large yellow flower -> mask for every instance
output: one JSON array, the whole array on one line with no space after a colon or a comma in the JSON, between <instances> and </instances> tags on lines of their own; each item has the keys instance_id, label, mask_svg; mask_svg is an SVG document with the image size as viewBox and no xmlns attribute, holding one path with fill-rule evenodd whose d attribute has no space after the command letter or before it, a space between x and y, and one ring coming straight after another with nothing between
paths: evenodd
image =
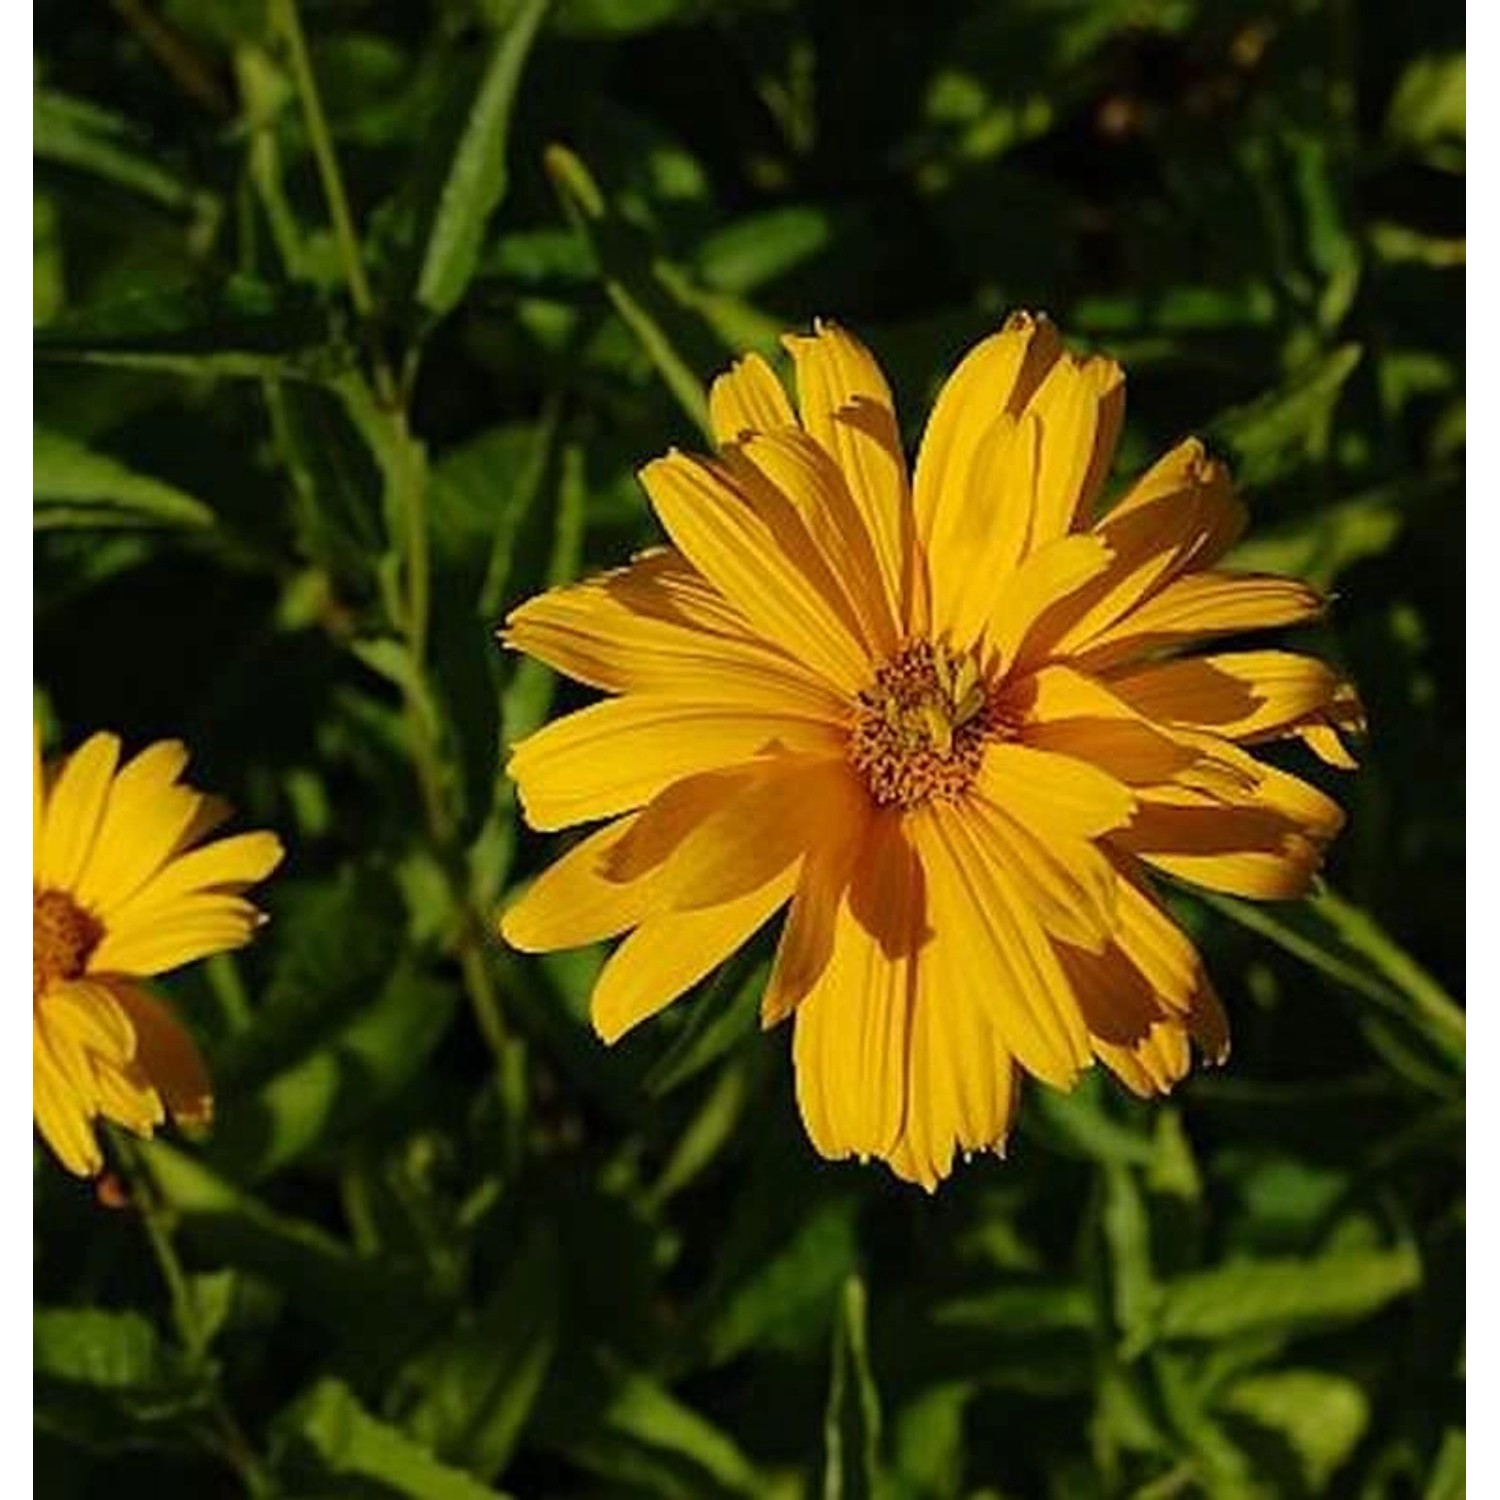
<instances>
[{"instance_id":1,"label":"large yellow flower","mask_svg":"<svg viewBox=\"0 0 1500 1500\"><path fill-rule=\"evenodd\" d=\"M1019 313L964 358L935 402L910 484L888 387L869 351L834 325L786 341L796 368L797 411L765 360L750 355L712 386L716 459L671 452L640 475L671 545L599 577L531 599L506 620L505 642L612 696L516 744L510 763L528 822L543 831L606 820L545 872L502 919L514 946L544 951L629 933L601 971L591 1002L595 1028L610 1041L672 1001L790 902L762 1009L766 1026L792 1015L798 1099L811 1140L826 1157L876 1157L929 1189L949 1172L955 1152L1002 1147L1017 1101L1018 1069L1065 1089L1097 1058L1141 1095L1166 1090L1188 1070L1191 1038L1216 1061L1228 1048L1224 1018L1195 950L1155 898L1148 870L1254 899L1302 894L1342 816L1330 798L1244 747L1296 735L1329 762L1352 765L1336 731L1361 727L1354 692L1319 661L1273 649L1183 657L1203 639L1313 620L1324 601L1304 583L1215 567L1243 525L1225 470L1192 439L1171 450L1094 519L1122 419L1123 375L1111 360L1070 355L1048 321Z\"/></svg>"},{"instance_id":2,"label":"large yellow flower","mask_svg":"<svg viewBox=\"0 0 1500 1500\"><path fill-rule=\"evenodd\" d=\"M104 1165L93 1124L101 1116L148 1136L169 1111L176 1120L205 1121L213 1107L209 1079L196 1045L160 1002L136 981L247 942L263 918L241 893L276 867L283 850L274 834L256 832L200 843L228 814L223 804L178 782L188 754L178 741L155 743L121 767L119 738L99 732L56 768L43 768L38 733L34 751L34 989L33 1010L34 1118L43 1138L70 1172L91 1176Z\"/></svg>"}]
</instances>

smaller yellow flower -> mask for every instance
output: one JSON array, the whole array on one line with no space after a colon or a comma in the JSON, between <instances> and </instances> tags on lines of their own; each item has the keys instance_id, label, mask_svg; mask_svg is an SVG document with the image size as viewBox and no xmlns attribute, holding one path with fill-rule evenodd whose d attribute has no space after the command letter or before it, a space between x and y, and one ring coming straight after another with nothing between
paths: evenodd
<instances>
[{"instance_id":1,"label":"smaller yellow flower","mask_svg":"<svg viewBox=\"0 0 1500 1500\"><path fill-rule=\"evenodd\" d=\"M148 1137L169 1112L176 1121L207 1122L213 1101L206 1068L193 1040L138 980L247 943L264 917L241 893L275 869L284 852L275 834L256 832L200 843L229 814L226 805L179 782L188 754L177 740L155 743L122 766L119 737L97 732L61 764L44 769L38 731L34 731L34 855L33 1056L34 1118L41 1135L65 1167L79 1175L94 1175L104 1166L93 1123L101 1116Z\"/></svg>"}]
</instances>

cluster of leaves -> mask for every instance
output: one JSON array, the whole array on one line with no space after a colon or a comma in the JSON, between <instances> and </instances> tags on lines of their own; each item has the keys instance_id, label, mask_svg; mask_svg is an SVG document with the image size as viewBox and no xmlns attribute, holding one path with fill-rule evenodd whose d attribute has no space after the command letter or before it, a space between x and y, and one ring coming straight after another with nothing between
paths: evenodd
<instances>
[{"instance_id":1,"label":"cluster of leaves","mask_svg":"<svg viewBox=\"0 0 1500 1500\"><path fill-rule=\"evenodd\" d=\"M1458 9L1296 0L970 0L936 7L838 0L230 0L66 0L36 13L36 667L41 717L64 744L98 727L189 741L198 777L290 845L257 949L173 980L169 992L212 1059L220 1111L210 1138L153 1143L101 1198L37 1158L36 1455L47 1495L284 1494L459 1500L490 1494L687 1496L1456 1496L1462 1493L1463 1016L1447 994L1460 969L1463 51ZM1339 604L1316 649L1344 660L1366 695L1373 731L1325 893L1299 909L1182 901L1236 1023L1231 1065L1149 1108L1097 1077L1068 1097L1031 1090L1007 1161L974 1162L932 1200L869 1168L818 1162L797 1126L784 1037L755 1034L764 944L612 1053L586 1027L597 951L523 963L492 938L494 911L546 852L517 822L501 753L574 691L497 650L492 629L511 603L653 539L632 468L696 431L706 376L818 313L857 328L891 369L911 438L942 369L1013 306L1042 307L1131 370L1125 472L1186 431L1206 431L1233 457L1258 521L1239 558L1334 588Z\"/></svg>"}]
</instances>

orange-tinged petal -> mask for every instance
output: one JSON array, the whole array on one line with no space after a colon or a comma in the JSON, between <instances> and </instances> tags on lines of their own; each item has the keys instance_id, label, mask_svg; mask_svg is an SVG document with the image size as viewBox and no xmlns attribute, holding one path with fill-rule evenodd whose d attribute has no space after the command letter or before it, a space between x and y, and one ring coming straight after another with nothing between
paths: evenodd
<instances>
[{"instance_id":1,"label":"orange-tinged petal","mask_svg":"<svg viewBox=\"0 0 1500 1500\"><path fill-rule=\"evenodd\" d=\"M1096 535L1078 534L1051 541L1031 552L1014 572L998 588L985 630L985 642L999 664L1007 668L1026 654L1027 641L1050 607L1068 596L1108 568L1111 554L1107 543Z\"/></svg>"},{"instance_id":2,"label":"orange-tinged petal","mask_svg":"<svg viewBox=\"0 0 1500 1500\"><path fill-rule=\"evenodd\" d=\"M665 530L683 555L735 605L759 634L820 672L839 688L856 693L864 684L870 664L849 623L848 606L810 540L804 538L790 553L791 527L774 532L745 495L736 490L721 470L676 452L645 466L639 477Z\"/></svg>"},{"instance_id":3,"label":"orange-tinged petal","mask_svg":"<svg viewBox=\"0 0 1500 1500\"><path fill-rule=\"evenodd\" d=\"M1040 419L1042 426L1041 456L1029 544L1031 551L1064 536L1089 519L1114 456L1124 412L1124 377L1119 365L1103 357L1080 358L1066 353L1053 364L1026 408Z\"/></svg>"},{"instance_id":4,"label":"orange-tinged petal","mask_svg":"<svg viewBox=\"0 0 1500 1500\"><path fill-rule=\"evenodd\" d=\"M213 1110L212 1089L206 1065L194 1039L160 1001L139 986L116 980L110 982L110 989L131 1020L137 1038L136 1064L176 1120L193 1124L205 1124L211 1119Z\"/></svg>"},{"instance_id":5,"label":"orange-tinged petal","mask_svg":"<svg viewBox=\"0 0 1500 1500\"><path fill-rule=\"evenodd\" d=\"M1095 671L1163 648L1176 647L1207 637L1299 625L1318 619L1326 608L1323 597L1307 585L1296 580L1271 575L1241 574L1211 570L1179 577L1152 595L1139 607L1099 633L1078 654L1077 661Z\"/></svg>"},{"instance_id":6,"label":"orange-tinged petal","mask_svg":"<svg viewBox=\"0 0 1500 1500\"><path fill-rule=\"evenodd\" d=\"M835 919L832 951L820 976L796 1007L793 1048L798 1103L810 1138L824 1157L886 1157L895 1147L903 1127L906 1103L906 1059L917 949L932 936L925 920L922 869L896 815L884 813L872 819Z\"/></svg>"},{"instance_id":7,"label":"orange-tinged petal","mask_svg":"<svg viewBox=\"0 0 1500 1500\"><path fill-rule=\"evenodd\" d=\"M999 1043L963 972L968 958L956 944L934 941L921 949L908 1048L907 1100L904 1130L887 1159L895 1174L932 1192L951 1170L956 1152L1002 1150L1019 1102L1020 1087L1014 1063Z\"/></svg>"},{"instance_id":8,"label":"orange-tinged petal","mask_svg":"<svg viewBox=\"0 0 1500 1500\"><path fill-rule=\"evenodd\" d=\"M965 490L941 501L942 508L927 543L928 625L937 635L946 630L954 650L965 650L977 639L996 610L1026 549L1040 456L1041 426L1037 417L1002 412L982 436L968 464Z\"/></svg>"},{"instance_id":9,"label":"orange-tinged petal","mask_svg":"<svg viewBox=\"0 0 1500 1500\"><path fill-rule=\"evenodd\" d=\"M512 946L526 952L546 952L590 943L618 935L639 923L650 909L652 887L649 879L617 880L605 874L611 857L639 821L639 814L629 814L590 834L549 866L505 912L500 924L501 935Z\"/></svg>"},{"instance_id":10,"label":"orange-tinged petal","mask_svg":"<svg viewBox=\"0 0 1500 1500\"><path fill-rule=\"evenodd\" d=\"M796 425L796 419L781 381L764 358L753 352L731 365L730 369L715 379L709 392L709 414L715 440L721 446L739 439L752 432L771 432Z\"/></svg>"},{"instance_id":11,"label":"orange-tinged petal","mask_svg":"<svg viewBox=\"0 0 1500 1500\"><path fill-rule=\"evenodd\" d=\"M1363 724L1357 698L1333 669L1312 657L1281 651L1247 651L1148 664L1111 675L1109 689L1144 715L1165 723L1207 731L1231 740L1250 743L1302 732L1330 719L1355 730Z\"/></svg>"},{"instance_id":12,"label":"orange-tinged petal","mask_svg":"<svg viewBox=\"0 0 1500 1500\"><path fill-rule=\"evenodd\" d=\"M597 703L554 722L514 746L507 770L516 782L527 821L536 829L551 830L582 822L596 821L641 807L674 782L686 777L763 757L802 754L837 756L843 754L843 736L827 723L788 714L778 716L733 705L691 703L670 699L634 695Z\"/></svg>"},{"instance_id":13,"label":"orange-tinged petal","mask_svg":"<svg viewBox=\"0 0 1500 1500\"><path fill-rule=\"evenodd\" d=\"M36 869L36 881L45 888L72 890L91 853L119 758L120 741L114 734L96 733L68 758L48 795L44 829Z\"/></svg>"},{"instance_id":14,"label":"orange-tinged petal","mask_svg":"<svg viewBox=\"0 0 1500 1500\"><path fill-rule=\"evenodd\" d=\"M717 700L780 711L795 709L817 717L837 718L844 710L844 700L818 675L780 650L739 631L727 633L720 618L700 608L698 599L663 586L662 554L582 583L540 594L510 613L501 636L505 643L584 683L613 692Z\"/></svg>"},{"instance_id":15,"label":"orange-tinged petal","mask_svg":"<svg viewBox=\"0 0 1500 1500\"><path fill-rule=\"evenodd\" d=\"M929 921L932 929L966 956L967 998L981 1005L1002 1046L1028 1071L1057 1087L1068 1088L1091 1059L1087 1033L1054 947L1026 899L1024 882L986 842L965 808L931 803L910 818L927 881Z\"/></svg>"},{"instance_id":16,"label":"orange-tinged petal","mask_svg":"<svg viewBox=\"0 0 1500 1500\"><path fill-rule=\"evenodd\" d=\"M591 997L591 1019L602 1040L612 1043L636 1025L664 1008L740 947L789 898L796 884L796 867L791 865L758 889L720 905L685 911L657 911L650 915L627 937L604 966Z\"/></svg>"},{"instance_id":17,"label":"orange-tinged petal","mask_svg":"<svg viewBox=\"0 0 1500 1500\"><path fill-rule=\"evenodd\" d=\"M912 585L913 527L905 461L889 386L877 362L863 344L837 325L819 321L812 337L788 336L784 342L794 359L802 425L842 472L854 506L870 539L885 596L898 623L906 619Z\"/></svg>"},{"instance_id":18,"label":"orange-tinged petal","mask_svg":"<svg viewBox=\"0 0 1500 1500\"><path fill-rule=\"evenodd\" d=\"M769 434L755 434L725 450L724 463L774 533L793 523L802 535L791 538L787 550L801 545L804 535L817 552L828 580L838 580L865 651L881 658L894 650L900 638L901 595L891 593L877 555L866 515L858 508L842 472L819 444L801 431L785 430Z\"/></svg>"},{"instance_id":19,"label":"orange-tinged petal","mask_svg":"<svg viewBox=\"0 0 1500 1500\"><path fill-rule=\"evenodd\" d=\"M1002 330L977 344L957 366L939 392L920 443L913 484L913 506L919 538L930 554L936 541L960 521L960 506L973 503L979 492L969 475L977 453L996 419L1006 412L1017 418L1063 349L1056 329L1045 319L1018 312L1010 317Z\"/></svg>"},{"instance_id":20,"label":"orange-tinged petal","mask_svg":"<svg viewBox=\"0 0 1500 1500\"><path fill-rule=\"evenodd\" d=\"M1046 835L1074 839L1090 839L1128 824L1136 807L1135 796L1121 781L1082 759L1019 743L998 743L987 746L974 786L979 796Z\"/></svg>"}]
</instances>

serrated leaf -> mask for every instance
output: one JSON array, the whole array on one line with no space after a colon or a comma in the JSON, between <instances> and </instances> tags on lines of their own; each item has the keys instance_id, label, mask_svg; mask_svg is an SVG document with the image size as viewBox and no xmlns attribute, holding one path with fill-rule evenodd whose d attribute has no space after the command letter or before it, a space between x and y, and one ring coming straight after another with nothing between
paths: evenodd
<instances>
[{"instance_id":1,"label":"serrated leaf","mask_svg":"<svg viewBox=\"0 0 1500 1500\"><path fill-rule=\"evenodd\" d=\"M434 316L441 317L458 305L474 273L488 221L502 200L506 189L509 127L523 66L551 0L525 0L497 39L449 167L423 253L416 289L417 300Z\"/></svg>"},{"instance_id":2,"label":"serrated leaf","mask_svg":"<svg viewBox=\"0 0 1500 1500\"><path fill-rule=\"evenodd\" d=\"M281 1467L295 1473L310 1466L323 1478L370 1480L389 1492L415 1500L496 1500L496 1492L462 1471L440 1462L421 1444L370 1414L342 1381L324 1377L277 1420L276 1444Z\"/></svg>"},{"instance_id":3,"label":"serrated leaf","mask_svg":"<svg viewBox=\"0 0 1500 1500\"><path fill-rule=\"evenodd\" d=\"M215 516L205 504L172 485L141 473L63 433L33 427L33 471L34 525L38 530L64 527L103 528L153 527L195 529L212 525Z\"/></svg>"}]
</instances>

